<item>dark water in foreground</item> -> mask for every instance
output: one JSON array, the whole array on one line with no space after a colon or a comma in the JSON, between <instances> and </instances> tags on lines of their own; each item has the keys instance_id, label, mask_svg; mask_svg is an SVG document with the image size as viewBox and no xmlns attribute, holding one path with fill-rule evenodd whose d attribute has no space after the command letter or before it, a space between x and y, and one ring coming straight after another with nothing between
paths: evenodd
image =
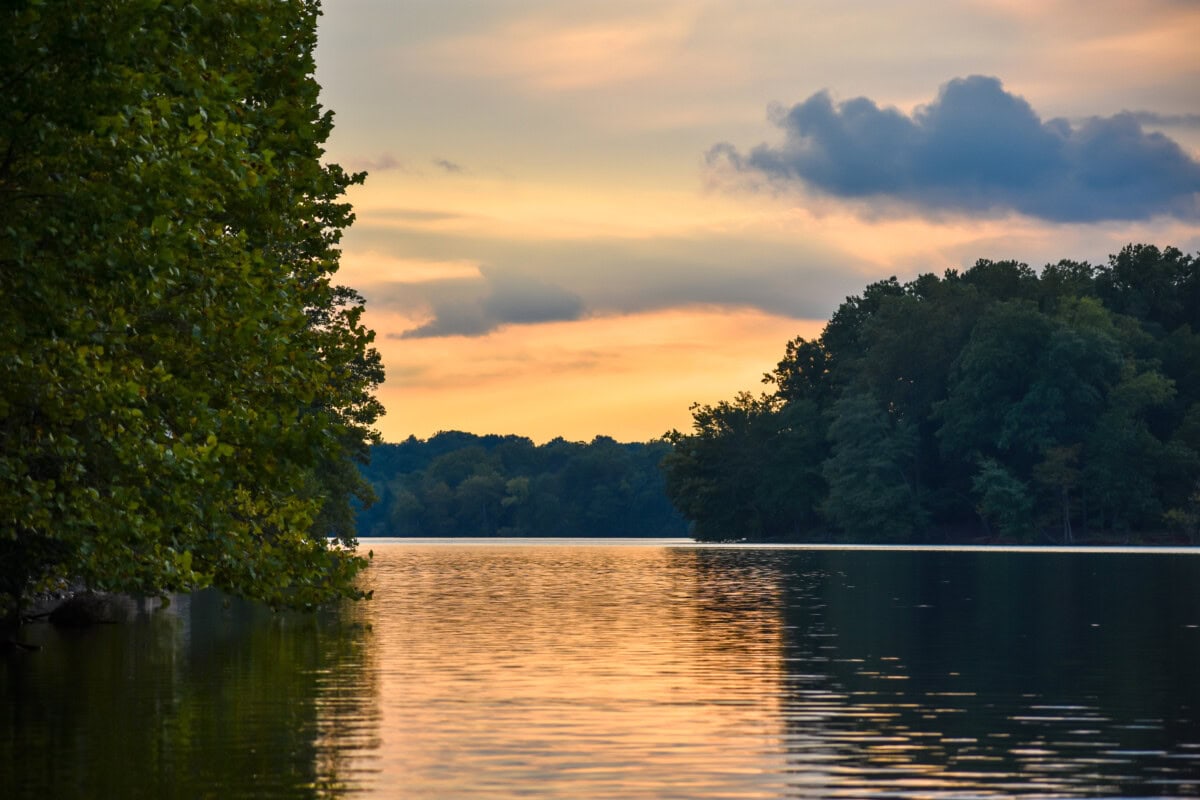
<instances>
[{"instance_id":1,"label":"dark water in foreground","mask_svg":"<svg viewBox=\"0 0 1200 800\"><path fill-rule=\"evenodd\" d=\"M7 798L397 797L410 798L688 798L1099 796L1200 796L1200 555L729 549L655 546L424 545L375 543L374 601L313 616L277 615L202 593L124 625L68 633L34 625L25 632L43 651L0 657L0 796Z\"/></svg>"}]
</instances>

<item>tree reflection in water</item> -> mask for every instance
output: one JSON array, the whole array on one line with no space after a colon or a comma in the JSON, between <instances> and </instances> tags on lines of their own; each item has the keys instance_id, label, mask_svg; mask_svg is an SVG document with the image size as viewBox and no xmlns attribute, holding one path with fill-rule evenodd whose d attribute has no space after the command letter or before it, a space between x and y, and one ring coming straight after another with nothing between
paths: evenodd
<instances>
[{"instance_id":1,"label":"tree reflection in water","mask_svg":"<svg viewBox=\"0 0 1200 800\"><path fill-rule=\"evenodd\" d=\"M0 698L4 699L0 728L0 780L5 798L96 798L305 797L336 793L358 780L357 768L350 769L338 755L348 742L362 752L374 741L370 628L362 623L363 608L350 605L312 615L280 613L239 601L228 601L215 592L200 592L123 624L61 631L40 624L28 628L28 638L42 645L42 651L19 658L10 656L0 669Z\"/></svg>"}]
</instances>

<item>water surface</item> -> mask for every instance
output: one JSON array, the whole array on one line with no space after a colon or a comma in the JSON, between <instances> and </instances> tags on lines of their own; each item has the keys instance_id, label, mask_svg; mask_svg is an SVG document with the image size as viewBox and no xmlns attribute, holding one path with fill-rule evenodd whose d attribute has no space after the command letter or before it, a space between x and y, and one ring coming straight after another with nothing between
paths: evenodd
<instances>
[{"instance_id":1,"label":"water surface","mask_svg":"<svg viewBox=\"0 0 1200 800\"><path fill-rule=\"evenodd\" d=\"M8 655L0 669L0 776L6 797L110 797L706 798L1200 795L1200 557L1192 553L1037 552L696 547L672 543L416 542L370 543L376 557L367 578L376 600L317 615L277 615L203 593L128 624L75 633L29 628L43 652Z\"/></svg>"}]
</instances>

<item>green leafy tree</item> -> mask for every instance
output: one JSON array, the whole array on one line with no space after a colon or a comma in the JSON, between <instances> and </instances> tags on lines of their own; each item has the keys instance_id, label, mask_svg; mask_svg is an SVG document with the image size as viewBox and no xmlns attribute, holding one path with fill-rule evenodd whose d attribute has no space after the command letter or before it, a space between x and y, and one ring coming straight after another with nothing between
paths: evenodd
<instances>
[{"instance_id":1,"label":"green leafy tree","mask_svg":"<svg viewBox=\"0 0 1200 800\"><path fill-rule=\"evenodd\" d=\"M455 528L459 530L477 530L483 535L494 536L501 524L502 501L505 494L505 481L499 473L491 470L480 470L460 483L455 490L454 501L457 512L455 519Z\"/></svg>"},{"instance_id":2,"label":"green leafy tree","mask_svg":"<svg viewBox=\"0 0 1200 800\"><path fill-rule=\"evenodd\" d=\"M1027 539L1036 531L1032 517L1034 500L1027 485L994 459L981 457L978 470L972 480L972 490L978 500L977 511L989 530L994 526L1002 535Z\"/></svg>"},{"instance_id":3,"label":"green leafy tree","mask_svg":"<svg viewBox=\"0 0 1200 800\"><path fill-rule=\"evenodd\" d=\"M984 296L994 301L1015 301L1036 299L1039 293L1039 275L1025 263L1010 260L998 261L980 259L969 269L962 274L963 282L976 288Z\"/></svg>"},{"instance_id":4,"label":"green leafy tree","mask_svg":"<svg viewBox=\"0 0 1200 800\"><path fill-rule=\"evenodd\" d=\"M521 530L532 528L531 519L533 508L531 501L531 480L527 475L508 479L505 484L505 493L501 501L505 525L499 532L503 535L519 535Z\"/></svg>"},{"instance_id":5,"label":"green leafy tree","mask_svg":"<svg viewBox=\"0 0 1200 800\"><path fill-rule=\"evenodd\" d=\"M1106 406L1091 430L1087 442L1087 461L1084 471L1087 487L1096 498L1095 511L1106 518L1110 527L1123 530L1148 527L1158 523L1164 510L1159 490L1164 474L1175 473L1175 462L1186 460L1186 454L1173 449L1153 434L1148 421L1148 412L1172 402L1176 389L1170 380L1156 371L1140 369L1130 362L1125 368L1119 381L1108 396Z\"/></svg>"},{"instance_id":6,"label":"green leafy tree","mask_svg":"<svg viewBox=\"0 0 1200 800\"><path fill-rule=\"evenodd\" d=\"M333 117L320 108L313 72L318 4L310 0L184 3L15 0L0 10L0 422L0 540L28 566L28 576L77 577L97 588L160 593L211 585L276 604L308 605L339 596L357 596L353 577L362 566L347 511L353 498L370 496L353 463L364 456L380 409L371 392L383 377L357 294L333 284L341 232L353 220L343 192L362 177L320 162Z\"/></svg>"},{"instance_id":7,"label":"green leafy tree","mask_svg":"<svg viewBox=\"0 0 1200 800\"><path fill-rule=\"evenodd\" d=\"M1200 483L1197 483L1194 489L1182 505L1169 509L1165 514L1165 519L1169 526L1186 536L1189 543L1193 545L1200 543Z\"/></svg>"},{"instance_id":8,"label":"green leafy tree","mask_svg":"<svg viewBox=\"0 0 1200 800\"><path fill-rule=\"evenodd\" d=\"M999 450L1023 449L1020 456L1030 463L1036 453L1029 453L1024 419L1016 415L1016 409L1032 411L1032 400L1025 400L1036 379L1037 366L1053 331L1053 321L1030 303L1004 302L989 307L976 324L967 343L956 360L946 399L937 405L935 413L942 423L938 433L942 447L966 465L981 457L991 457Z\"/></svg>"},{"instance_id":9,"label":"green leafy tree","mask_svg":"<svg viewBox=\"0 0 1200 800\"><path fill-rule=\"evenodd\" d=\"M1184 324L1190 324L1193 329L1200 329L1200 262L1174 247L1160 249L1154 245L1130 244L1109 259L1109 263L1098 271L1096 283L1098 293L1108 307L1120 313L1132 316L1160 331L1169 332Z\"/></svg>"},{"instance_id":10,"label":"green leafy tree","mask_svg":"<svg viewBox=\"0 0 1200 800\"><path fill-rule=\"evenodd\" d=\"M831 402L833 395L830 370L831 357L821 340L809 340L799 337L787 343L784 357L773 371L764 375L763 382L776 387L775 394L785 401L810 401L822 410Z\"/></svg>"},{"instance_id":11,"label":"green leafy tree","mask_svg":"<svg viewBox=\"0 0 1200 800\"><path fill-rule=\"evenodd\" d=\"M693 432L688 436L673 430L667 437L675 449L663 461L667 495L684 516L695 521L694 537L704 540L758 539L769 534L763 488L772 478L768 454L778 432L778 402L769 397L741 393L732 402L724 401L712 406L693 406Z\"/></svg>"},{"instance_id":12,"label":"green leafy tree","mask_svg":"<svg viewBox=\"0 0 1200 800\"><path fill-rule=\"evenodd\" d=\"M916 432L910 423L890 417L870 392L852 392L844 395L834 407L834 417L829 433L833 453L824 464L824 476L830 487L825 507L830 520L849 535L877 540L904 541L924 527L925 520L911 475L916 447Z\"/></svg>"},{"instance_id":13,"label":"green leafy tree","mask_svg":"<svg viewBox=\"0 0 1200 800\"><path fill-rule=\"evenodd\" d=\"M1056 263L1046 265L1041 274L1039 284L1039 303L1043 311L1053 313L1063 301L1095 295L1095 268L1087 262L1079 262L1063 259Z\"/></svg>"},{"instance_id":14,"label":"green leafy tree","mask_svg":"<svg viewBox=\"0 0 1200 800\"><path fill-rule=\"evenodd\" d=\"M1059 496L1060 504L1063 543L1073 543L1074 537L1071 516L1071 493L1079 486L1082 474L1079 465L1081 443L1048 447L1045 451L1043 460L1033 468L1033 478Z\"/></svg>"},{"instance_id":15,"label":"green leafy tree","mask_svg":"<svg viewBox=\"0 0 1200 800\"><path fill-rule=\"evenodd\" d=\"M986 300L979 290L951 271L942 280L928 273L905 285L905 294L885 298L875 316L867 322L863 335L866 345L855 366L856 379L887 407L892 415L912 426L917 436L911 479L924 507L941 512L956 505L955 494L966 494L966 486L958 480L965 477L953 462L947 464L941 455L933 409L946 396L950 373Z\"/></svg>"},{"instance_id":16,"label":"green leafy tree","mask_svg":"<svg viewBox=\"0 0 1200 800\"><path fill-rule=\"evenodd\" d=\"M770 441L766 443L763 454L764 472L756 494L768 535L793 537L808 532L819 533L826 527L820 513L828 489L822 466L830 451L827 420L817 409L816 402L799 400L782 404L774 415Z\"/></svg>"},{"instance_id":17,"label":"green leafy tree","mask_svg":"<svg viewBox=\"0 0 1200 800\"><path fill-rule=\"evenodd\" d=\"M852 364L862 355L864 349L863 332L867 323L879 310L887 298L904 294L904 288L894 277L868 285L861 296L850 296L840 305L824 328L820 337L821 346L825 353L826 366L835 390L839 390L853 380Z\"/></svg>"}]
</instances>

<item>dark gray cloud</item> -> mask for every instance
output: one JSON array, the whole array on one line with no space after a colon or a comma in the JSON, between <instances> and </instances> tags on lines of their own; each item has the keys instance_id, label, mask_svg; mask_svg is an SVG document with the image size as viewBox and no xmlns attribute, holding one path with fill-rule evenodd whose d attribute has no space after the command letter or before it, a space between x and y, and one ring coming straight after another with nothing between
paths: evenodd
<instances>
[{"instance_id":1,"label":"dark gray cloud","mask_svg":"<svg viewBox=\"0 0 1200 800\"><path fill-rule=\"evenodd\" d=\"M728 143L717 144L706 154L710 165L727 163L738 171L784 186L798 183L834 197L897 203L934 212L991 213L1013 211L1054 222L1087 222L1107 220L1138 220L1163 215L1195 219L1200 188L1200 165L1169 137L1143 130L1135 113L1090 118L1075 126L1063 119L1042 120L1024 99L1006 91L996 77L973 76L948 82L934 101L909 115L861 97L837 104L823 91L788 109L773 110L773 122L785 132L782 144L762 144L745 153Z\"/></svg>"},{"instance_id":2,"label":"dark gray cloud","mask_svg":"<svg viewBox=\"0 0 1200 800\"><path fill-rule=\"evenodd\" d=\"M481 279L459 279L420 284L395 284L395 291L409 294L409 303L420 295L434 316L428 323L396 335L402 339L427 338L449 336L482 336L505 325L538 323L579 319L584 313L583 301L572 293L532 276L483 269Z\"/></svg>"},{"instance_id":3,"label":"dark gray cloud","mask_svg":"<svg viewBox=\"0 0 1200 800\"><path fill-rule=\"evenodd\" d=\"M835 248L743 234L716 234L646 240L614 238L533 241L459 237L440 232L398 231L368 222L356 225L352 234L358 246L411 258L437 259L452 251L462 260L489 260L484 277L415 282L394 281L359 286L370 308L431 315L431 322L401 335L408 338L454 335L482 335L502 325L564 320L596 315L639 313L672 308L702 306L750 308L799 319L826 319L846 295L859 291L871 273L871 266Z\"/></svg>"}]
</instances>

